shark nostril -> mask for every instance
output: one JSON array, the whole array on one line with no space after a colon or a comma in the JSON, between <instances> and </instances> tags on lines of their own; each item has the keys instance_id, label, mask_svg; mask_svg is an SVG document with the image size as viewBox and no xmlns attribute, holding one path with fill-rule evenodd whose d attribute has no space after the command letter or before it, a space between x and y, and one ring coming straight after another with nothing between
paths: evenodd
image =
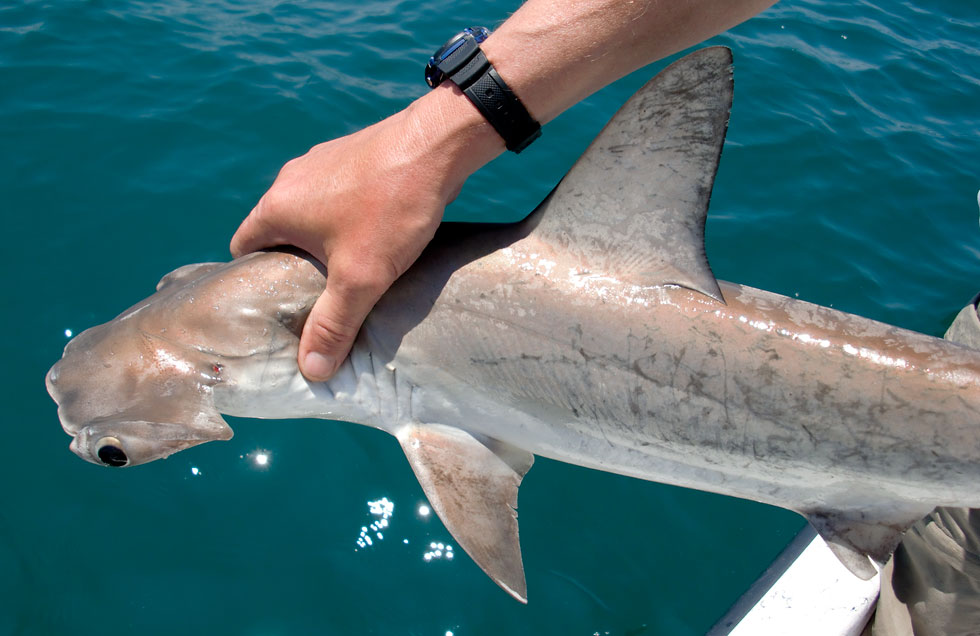
<instances>
[{"instance_id":1,"label":"shark nostril","mask_svg":"<svg viewBox=\"0 0 980 636\"><path fill-rule=\"evenodd\" d=\"M128 459L118 439L113 437L108 437L100 440L97 447L97 455L100 461L107 466L114 467L121 467L128 464Z\"/></svg>"}]
</instances>

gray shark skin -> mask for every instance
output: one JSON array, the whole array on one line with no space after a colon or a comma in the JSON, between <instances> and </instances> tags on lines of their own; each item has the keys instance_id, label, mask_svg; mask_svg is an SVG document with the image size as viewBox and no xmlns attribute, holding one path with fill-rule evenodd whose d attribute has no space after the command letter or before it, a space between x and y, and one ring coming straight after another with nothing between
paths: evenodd
<instances>
[{"instance_id":1,"label":"gray shark skin","mask_svg":"<svg viewBox=\"0 0 980 636\"><path fill-rule=\"evenodd\" d=\"M76 336L46 379L74 453L99 465L137 465L196 444L232 436L219 413L260 418L319 417L380 427L397 437L433 507L459 543L501 588L527 602L516 515L518 488L535 454L590 468L770 503L806 515L852 572L867 579L890 554L906 528L937 505L980 506L980 351L779 295L715 280L704 253L704 223L732 100L731 52L717 46L693 53L664 70L622 108L550 196L525 221L510 225L445 225L415 266L400 279L371 313L341 371L328 383L309 384L295 364L299 331L326 279L323 267L304 254L286 251L259 252L228 263L186 266L162 279L156 294L111 321Z\"/></svg>"}]
</instances>

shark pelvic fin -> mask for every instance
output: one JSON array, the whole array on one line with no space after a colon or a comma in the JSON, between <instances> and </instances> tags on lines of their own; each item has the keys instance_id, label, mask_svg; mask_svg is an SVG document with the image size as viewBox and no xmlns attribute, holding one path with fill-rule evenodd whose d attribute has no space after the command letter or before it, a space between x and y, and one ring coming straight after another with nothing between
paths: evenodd
<instances>
[{"instance_id":1,"label":"shark pelvic fin","mask_svg":"<svg viewBox=\"0 0 980 636\"><path fill-rule=\"evenodd\" d=\"M709 266L704 247L704 229L707 209L725 137L733 95L731 50L723 46L699 50L675 62L642 87L615 115L555 189L527 220L540 240L575 255L584 269L645 286L673 284L691 288L724 303L721 291Z\"/></svg>"},{"instance_id":2,"label":"shark pelvic fin","mask_svg":"<svg viewBox=\"0 0 980 636\"><path fill-rule=\"evenodd\" d=\"M933 509L929 506L905 508L893 511L885 518L873 517L863 510L815 510L804 514L833 552L850 571L861 579L868 580L878 572L868 558L883 566L901 541L905 531Z\"/></svg>"},{"instance_id":3,"label":"shark pelvic fin","mask_svg":"<svg viewBox=\"0 0 980 636\"><path fill-rule=\"evenodd\" d=\"M501 587L522 603L526 603L526 586L520 549L517 516L517 499L519 484L533 462L533 455L495 440L479 439L458 428L441 425L415 424L400 429L397 437L429 501L451 534L481 568Z\"/></svg>"}]
</instances>

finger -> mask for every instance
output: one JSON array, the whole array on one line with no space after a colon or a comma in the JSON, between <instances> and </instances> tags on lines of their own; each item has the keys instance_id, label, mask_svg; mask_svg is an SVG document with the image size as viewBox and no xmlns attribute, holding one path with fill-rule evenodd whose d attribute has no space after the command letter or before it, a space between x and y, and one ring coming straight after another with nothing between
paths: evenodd
<instances>
[{"instance_id":1,"label":"finger","mask_svg":"<svg viewBox=\"0 0 980 636\"><path fill-rule=\"evenodd\" d=\"M346 357L364 320L387 287L369 283L356 286L338 283L331 284L331 279L342 279L342 274L331 270L328 265L327 288L315 304L304 326L299 349L298 359L301 372L309 381L322 382L332 377Z\"/></svg>"}]
</instances>

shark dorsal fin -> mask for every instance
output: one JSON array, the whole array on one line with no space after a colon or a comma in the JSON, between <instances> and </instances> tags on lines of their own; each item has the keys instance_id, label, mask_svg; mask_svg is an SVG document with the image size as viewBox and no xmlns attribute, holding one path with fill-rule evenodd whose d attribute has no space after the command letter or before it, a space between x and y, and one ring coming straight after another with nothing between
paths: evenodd
<instances>
[{"instance_id":1,"label":"shark dorsal fin","mask_svg":"<svg viewBox=\"0 0 980 636\"><path fill-rule=\"evenodd\" d=\"M458 428L442 425L414 424L402 428L396 435L429 501L451 534L481 568L499 585L519 601L526 603L526 586L520 549L517 516L517 501L518 489L523 477L533 462L533 454L493 440L481 440Z\"/></svg>"},{"instance_id":2,"label":"shark dorsal fin","mask_svg":"<svg viewBox=\"0 0 980 636\"><path fill-rule=\"evenodd\" d=\"M701 49L675 62L647 83L618 111L552 193L529 218L535 237L564 251L571 251L586 269L645 286L673 284L691 288L723 302L720 290L710 269L704 249L704 227L708 204L727 128L733 93L731 52L726 46Z\"/></svg>"}]
</instances>

